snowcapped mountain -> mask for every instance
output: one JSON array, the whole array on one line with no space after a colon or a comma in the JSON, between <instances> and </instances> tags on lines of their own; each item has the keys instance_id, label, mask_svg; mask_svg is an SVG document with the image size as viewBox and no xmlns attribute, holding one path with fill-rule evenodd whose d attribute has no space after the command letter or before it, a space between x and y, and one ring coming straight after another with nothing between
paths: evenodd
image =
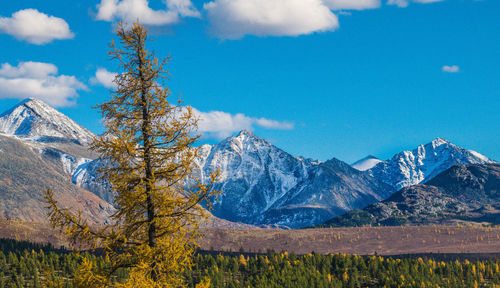
<instances>
[{"instance_id":1,"label":"snowcapped mountain","mask_svg":"<svg viewBox=\"0 0 500 288\"><path fill-rule=\"evenodd\" d=\"M14 135L24 137L29 137L34 140L39 141L51 140L51 138L63 138L67 140L73 140L83 145L89 144L95 135L75 122L71 119L42 101L37 99L25 99L14 107L0 114L0 132L9 135Z\"/></svg>"},{"instance_id":2,"label":"snowcapped mountain","mask_svg":"<svg viewBox=\"0 0 500 288\"><path fill-rule=\"evenodd\" d=\"M299 183L308 178L311 168L318 164L310 160L294 157L272 145L260 138L256 137L249 131L242 131L235 137L230 137L213 146L205 145L201 147L200 156L196 163L197 169L195 175L205 183L212 170L220 169L221 177L216 189L224 192L215 203L214 215L227 219L248 222L259 216Z\"/></svg>"},{"instance_id":3,"label":"snowcapped mountain","mask_svg":"<svg viewBox=\"0 0 500 288\"><path fill-rule=\"evenodd\" d=\"M372 168L379 163L383 161L372 155L368 155L368 156L357 161L350 165L354 168L360 171L365 171Z\"/></svg>"},{"instance_id":4,"label":"snowcapped mountain","mask_svg":"<svg viewBox=\"0 0 500 288\"><path fill-rule=\"evenodd\" d=\"M455 165L496 163L480 153L457 146L444 139L436 138L431 143L418 146L415 150L401 152L395 155L389 160L379 163L368 171L372 176L392 186L398 190L402 188L416 184L423 183L433 178L440 173Z\"/></svg>"},{"instance_id":5,"label":"snowcapped mountain","mask_svg":"<svg viewBox=\"0 0 500 288\"><path fill-rule=\"evenodd\" d=\"M341 216L332 219L320 226L343 226L384 225L392 226L406 225L453 224L466 222L500 224L500 164L484 164L456 165L440 173L428 182L403 188L384 201L370 205L361 210L353 210Z\"/></svg>"},{"instance_id":6,"label":"snowcapped mountain","mask_svg":"<svg viewBox=\"0 0 500 288\"><path fill-rule=\"evenodd\" d=\"M334 158L314 166L308 178L295 187L264 213L263 217L260 218L262 222L288 226L294 228L308 226L323 222L333 215L340 215L357 207L364 207L370 204L384 199L391 195L394 191L390 186L385 184L370 176L366 173L353 168L346 163Z\"/></svg>"},{"instance_id":7,"label":"snowcapped mountain","mask_svg":"<svg viewBox=\"0 0 500 288\"><path fill-rule=\"evenodd\" d=\"M352 168L347 164L337 159L333 159L324 163L291 155L247 131L241 131L237 136L228 138L213 146L205 145L201 148L201 155L196 162L197 168L195 176L205 182L211 171L217 169L221 170L221 178L215 188L223 192L214 203L214 215L228 220L261 225L277 224L292 227L302 227L318 223L357 207L361 207L386 198L393 192L392 188L363 173Z\"/></svg>"},{"instance_id":8,"label":"snowcapped mountain","mask_svg":"<svg viewBox=\"0 0 500 288\"><path fill-rule=\"evenodd\" d=\"M206 184L210 173L218 168L222 174L215 188L223 193L214 199L214 215L222 219L256 225L280 225L295 228L317 224L350 210L362 207L384 199L392 194L393 188L373 178L367 173L356 170L340 160L333 159L323 163L291 155L247 131L242 131L236 136L230 137L215 145L204 145L200 147L200 154L195 163L194 176ZM108 185L95 176L102 160L97 159L79 167L73 177L73 182L79 186L88 189L105 199L111 199L113 195L104 195Z\"/></svg>"},{"instance_id":9,"label":"snowcapped mountain","mask_svg":"<svg viewBox=\"0 0 500 288\"><path fill-rule=\"evenodd\" d=\"M220 218L255 225L280 225L294 228L315 225L353 209L358 209L385 199L402 187L425 182L454 165L492 163L490 159L476 152L456 146L445 140L438 138L411 151L403 151L383 163L371 155L354 163L353 167L335 158L325 162L314 161L291 155L247 131L242 131L236 136L230 137L215 145L203 145L200 149L200 155L195 162L194 176L206 183L211 172L217 169L221 170L221 177L214 187L223 193L214 200L214 215ZM109 184L98 176L98 169L106 164L86 147L95 135L72 120L40 100L28 99L0 115L0 138L5 137L4 142L0 141L0 157L11 164L15 151L21 149L29 151L30 159L20 157L18 162L27 167L36 160L33 169L20 169L17 174L36 172L39 179L44 172L38 168L52 171L52 176L39 183L32 182L33 187L42 183L48 187L57 183L64 192L60 197L69 197L64 193L94 192L93 196L86 195L93 210L92 214L101 221L111 208L97 201L103 199L111 204L113 197ZM17 215L24 215L25 219L38 219L42 210L18 179L8 169L0 172L0 179L16 179L20 193L37 214L22 210ZM10 201L4 209L7 213L23 202ZM18 147L10 149L8 145Z\"/></svg>"}]
</instances>

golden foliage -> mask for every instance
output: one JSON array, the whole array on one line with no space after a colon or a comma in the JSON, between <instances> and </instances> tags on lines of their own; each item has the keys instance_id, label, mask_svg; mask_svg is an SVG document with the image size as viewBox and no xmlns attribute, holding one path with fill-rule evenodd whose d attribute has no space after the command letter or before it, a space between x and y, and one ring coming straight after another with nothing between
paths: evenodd
<instances>
[{"instance_id":1,"label":"golden foliage","mask_svg":"<svg viewBox=\"0 0 500 288\"><path fill-rule=\"evenodd\" d=\"M112 93L112 100L97 106L102 112L106 132L92 143L92 147L108 165L99 172L110 184L115 194L114 199L116 210L112 216L112 224L102 227L90 227L79 212L75 214L68 209L59 207L50 190L46 192L50 220L54 226L62 228L75 247L101 249L109 260L106 267L94 267L85 258L74 278L76 287L183 287L184 281L181 275L191 264L191 256L198 236L197 229L201 220L206 216L200 204L209 205L210 198L214 193L212 186L219 172L210 175L207 186L192 176L193 161L199 150L191 146L200 137L195 135L198 120L189 106L184 107L179 99L175 105L167 101L171 91L163 85L168 73L165 67L170 59L166 58L161 61L145 48L147 41L147 28L136 23L129 28L119 23L116 32L120 39L120 49L112 41L110 55L120 63L121 73L115 77L116 88ZM130 277L123 283L114 283L110 280L119 269L127 269Z\"/></svg>"}]
</instances>

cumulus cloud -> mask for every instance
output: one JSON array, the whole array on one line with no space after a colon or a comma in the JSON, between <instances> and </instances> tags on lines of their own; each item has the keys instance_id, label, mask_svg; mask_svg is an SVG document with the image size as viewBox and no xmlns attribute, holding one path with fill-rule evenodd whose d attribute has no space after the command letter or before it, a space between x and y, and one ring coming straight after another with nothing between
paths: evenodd
<instances>
[{"instance_id":1,"label":"cumulus cloud","mask_svg":"<svg viewBox=\"0 0 500 288\"><path fill-rule=\"evenodd\" d=\"M439 2L445 1L443 0L388 0L387 4L390 5L395 5L399 7L403 8L408 6L410 2L424 4Z\"/></svg>"},{"instance_id":2,"label":"cumulus cloud","mask_svg":"<svg viewBox=\"0 0 500 288\"><path fill-rule=\"evenodd\" d=\"M104 68L98 68L95 74L95 76L90 79L91 84L96 85L101 85L107 88L112 89L116 87L116 85L113 81L118 73L115 73L111 72Z\"/></svg>"},{"instance_id":3,"label":"cumulus cloud","mask_svg":"<svg viewBox=\"0 0 500 288\"><path fill-rule=\"evenodd\" d=\"M216 0L204 4L204 8L207 12L210 23L210 32L221 39L237 39L241 38L245 35L268 36L294 36L313 33L313 32L332 31L339 27L338 19L326 5L322 0ZM337 0L331 0L332 3Z\"/></svg>"},{"instance_id":4,"label":"cumulus cloud","mask_svg":"<svg viewBox=\"0 0 500 288\"><path fill-rule=\"evenodd\" d=\"M446 65L442 67L442 71L448 73L458 73L460 70L459 66L455 65L450 65L452 66Z\"/></svg>"},{"instance_id":5,"label":"cumulus cloud","mask_svg":"<svg viewBox=\"0 0 500 288\"><path fill-rule=\"evenodd\" d=\"M150 25L163 25L176 23L180 21L181 17L200 17L200 13L189 0L166 0L166 9L160 10L154 10L149 7L149 0L102 0L97 6L98 11L95 19L107 21L121 20L130 23L134 22L138 20L143 24Z\"/></svg>"},{"instance_id":6,"label":"cumulus cloud","mask_svg":"<svg viewBox=\"0 0 500 288\"><path fill-rule=\"evenodd\" d=\"M193 112L200 120L198 124L198 131L203 134L204 137L211 138L222 139L231 135L232 133L243 130L253 130L257 126L267 129L286 130L294 129L294 124L289 122L285 122L264 118L256 118L247 116L241 113L231 114L226 112L218 111L202 112L194 108L193 107Z\"/></svg>"},{"instance_id":7,"label":"cumulus cloud","mask_svg":"<svg viewBox=\"0 0 500 288\"><path fill-rule=\"evenodd\" d=\"M17 66L13 66L8 63L1 64L0 69L0 99L13 99L38 98L54 106L59 107L73 105L78 95L77 91L87 89L87 87L73 76L61 75L57 75L58 71L57 67L51 63L31 62L20 62Z\"/></svg>"},{"instance_id":8,"label":"cumulus cloud","mask_svg":"<svg viewBox=\"0 0 500 288\"><path fill-rule=\"evenodd\" d=\"M361 10L378 8L382 5L380 0L323 0L326 6L331 9L334 10Z\"/></svg>"},{"instance_id":9,"label":"cumulus cloud","mask_svg":"<svg viewBox=\"0 0 500 288\"><path fill-rule=\"evenodd\" d=\"M74 35L70 30L69 26L65 20L42 13L35 9L25 9L13 13L11 17L0 17L0 32L14 36L17 39L26 41L30 43L40 45L45 44L57 39L70 39L74 37Z\"/></svg>"}]
</instances>

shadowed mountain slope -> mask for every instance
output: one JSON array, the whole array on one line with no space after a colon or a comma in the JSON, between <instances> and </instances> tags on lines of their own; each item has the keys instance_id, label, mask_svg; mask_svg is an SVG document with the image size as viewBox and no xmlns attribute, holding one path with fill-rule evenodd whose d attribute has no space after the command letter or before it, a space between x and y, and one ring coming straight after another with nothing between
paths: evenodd
<instances>
[{"instance_id":1,"label":"shadowed mountain slope","mask_svg":"<svg viewBox=\"0 0 500 288\"><path fill-rule=\"evenodd\" d=\"M454 166L440 174L425 184L414 185L400 190L384 201L370 205L362 210L354 210L326 222L321 226L340 226L383 225L420 224L456 223L464 221L500 224L500 164L475 164Z\"/></svg>"}]
</instances>

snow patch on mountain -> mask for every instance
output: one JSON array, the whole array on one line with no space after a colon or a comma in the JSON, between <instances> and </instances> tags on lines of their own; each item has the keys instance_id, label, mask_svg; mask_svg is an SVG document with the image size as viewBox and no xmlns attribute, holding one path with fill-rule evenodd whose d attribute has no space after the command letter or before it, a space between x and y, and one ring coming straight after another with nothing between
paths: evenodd
<instances>
[{"instance_id":1,"label":"snow patch on mountain","mask_svg":"<svg viewBox=\"0 0 500 288\"><path fill-rule=\"evenodd\" d=\"M96 159L91 161L85 162L78 166L75 170L72 177L72 181L74 184L91 192L110 203L113 203L114 194L112 193L111 186L109 183L100 177L101 175L99 171L106 163L100 159Z\"/></svg>"},{"instance_id":2,"label":"snow patch on mountain","mask_svg":"<svg viewBox=\"0 0 500 288\"><path fill-rule=\"evenodd\" d=\"M52 147L39 147L30 145L42 155L59 163L65 173L69 175L73 175L79 166L83 164L91 161L91 159L80 157L75 156L64 152Z\"/></svg>"},{"instance_id":3,"label":"snow patch on mountain","mask_svg":"<svg viewBox=\"0 0 500 288\"><path fill-rule=\"evenodd\" d=\"M365 171L372 168L379 163L383 161L374 156L370 155L357 161L350 165L354 168L360 171Z\"/></svg>"}]
</instances>

